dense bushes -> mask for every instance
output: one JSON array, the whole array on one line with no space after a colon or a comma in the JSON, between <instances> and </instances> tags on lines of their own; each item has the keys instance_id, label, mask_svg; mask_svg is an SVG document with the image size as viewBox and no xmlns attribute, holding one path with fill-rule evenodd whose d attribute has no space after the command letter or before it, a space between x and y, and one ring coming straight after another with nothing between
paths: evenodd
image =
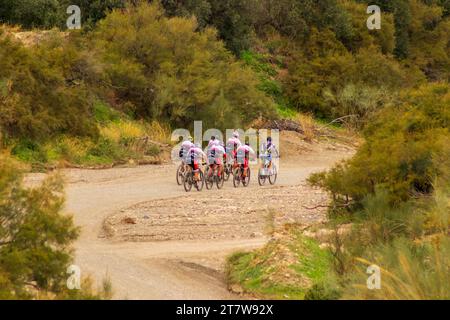
<instances>
[{"instance_id":1,"label":"dense bushes","mask_svg":"<svg viewBox=\"0 0 450 320\"><path fill-rule=\"evenodd\" d=\"M64 202L62 180L59 176L52 176L43 182L42 186L31 188L23 186L23 171L17 164L7 157L0 154L0 299L107 299L111 297L111 285L107 279L103 281L103 287L99 289L93 288L91 279L84 277L81 281L81 290L69 290L67 286L67 280L69 276L67 269L73 261L71 244L78 237L79 229L74 226L72 216L62 213Z\"/></svg>"},{"instance_id":2,"label":"dense bushes","mask_svg":"<svg viewBox=\"0 0 450 320\"><path fill-rule=\"evenodd\" d=\"M164 18L164 13L158 5L148 5L144 4L137 7L130 7L125 11L115 11L99 24L94 36L94 42L101 52L101 58L106 65L106 70L119 102L138 117L168 119L172 124L184 126L190 125L193 120L200 119L204 120L207 126L223 128L244 125L261 116L269 117L274 113L273 102L256 88L258 81L251 71L239 64L216 38L216 31L208 28L196 33L197 25L195 19L175 18Z\"/></svg>"},{"instance_id":3,"label":"dense bushes","mask_svg":"<svg viewBox=\"0 0 450 320\"><path fill-rule=\"evenodd\" d=\"M418 194L430 194L433 190L433 185L437 177L443 176L449 167L448 160L450 156L450 108L450 89L448 84L443 83L422 86L416 90L404 92L398 105L383 109L374 121L368 125L364 132L366 140L354 158L338 166L328 173L320 177L316 176L311 180L318 178L319 184L331 191L338 198L349 196L354 201L359 202L368 194L374 194L377 189L381 188L389 192L391 203L397 203L408 200Z\"/></svg>"},{"instance_id":4,"label":"dense bushes","mask_svg":"<svg viewBox=\"0 0 450 320\"><path fill-rule=\"evenodd\" d=\"M343 221L352 222L352 230L344 235L337 232L331 247L334 259L335 271L339 276L341 287L340 291L344 298L395 299L448 299L449 240L448 235L450 224L450 131L450 86L446 83L436 83L403 92L399 98L399 103L383 110L376 115L364 131L365 142L353 158L337 166L328 172L314 175L309 180L314 184L325 188L334 196L330 213L331 222L338 225ZM382 290L368 290L365 284L367 278L366 267L375 264L382 269Z\"/></svg>"},{"instance_id":5,"label":"dense bushes","mask_svg":"<svg viewBox=\"0 0 450 320\"><path fill-rule=\"evenodd\" d=\"M60 194L61 190L60 179L51 179L46 181L42 187L33 189L24 189L21 183L22 177L16 166L2 155L0 161L0 295L1 299L12 298L28 298L33 296L31 288L45 292L57 293L63 291L66 283L66 269L71 261L70 243L77 237L78 231L73 225L72 217L60 215L63 205L63 199Z\"/></svg>"},{"instance_id":6,"label":"dense bushes","mask_svg":"<svg viewBox=\"0 0 450 320\"><path fill-rule=\"evenodd\" d=\"M99 134L99 126L107 122L111 108L115 109L114 117L130 120L156 120L169 125L186 127L192 125L193 120L204 120L206 126L220 128L245 126L258 117L275 117L275 109L272 99L257 89L258 79L252 71L237 61L218 39L215 30L207 28L199 32L195 18L165 17L163 9L157 4L142 4L113 12L89 34L76 32L65 34L54 31L46 33L36 46L24 46L12 37L10 28L2 27L0 38L0 107L2 111L0 118L2 138L15 154L26 161L52 159L56 152L49 154L45 146L50 139L57 146L63 134L69 140L73 137L81 137L80 144L86 146L87 141L107 143ZM106 158L111 159L123 158L118 154Z\"/></svg>"},{"instance_id":7,"label":"dense bushes","mask_svg":"<svg viewBox=\"0 0 450 320\"><path fill-rule=\"evenodd\" d=\"M64 75L48 53L34 49L27 49L7 35L5 30L0 29L0 107L2 111L0 115L0 126L7 137L15 138L44 139L57 133L64 133L83 136L97 136L97 129L95 125L91 120L88 93L82 83L78 85L67 85L69 79Z\"/></svg>"},{"instance_id":8,"label":"dense bushes","mask_svg":"<svg viewBox=\"0 0 450 320\"><path fill-rule=\"evenodd\" d=\"M45 28L49 29L53 27L58 27L65 28L66 21L69 16L66 12L69 5L79 5L82 15L82 25L91 27L99 20L105 17L107 12L114 8L120 8L125 6L127 0L35 0L18 0L14 1L6 0L0 0L0 23L18 24L26 28Z\"/></svg>"}]
</instances>

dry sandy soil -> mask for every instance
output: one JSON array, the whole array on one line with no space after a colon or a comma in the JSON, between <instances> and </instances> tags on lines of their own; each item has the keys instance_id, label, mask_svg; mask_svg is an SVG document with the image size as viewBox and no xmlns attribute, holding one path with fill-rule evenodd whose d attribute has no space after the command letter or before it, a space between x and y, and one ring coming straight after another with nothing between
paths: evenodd
<instances>
[{"instance_id":1,"label":"dry sandy soil","mask_svg":"<svg viewBox=\"0 0 450 320\"><path fill-rule=\"evenodd\" d=\"M264 245L268 239L267 234L273 227L288 222L295 222L308 225L317 223L325 219L324 209L309 210L304 208L327 202L327 195L306 185L306 179L311 173L327 169L338 161L353 155L353 149L340 144L324 143L307 144L297 134L285 132L282 137L278 180L276 185L260 187L254 174L249 188L234 189L231 180L225 184L224 189L187 193L175 183L175 164L101 170L68 169L63 171L66 180L67 212L73 214L75 223L83 228L80 238L76 243L76 264L80 266L84 275L90 275L99 282L106 276L111 279L116 299L234 299L240 298L227 290L223 272L226 256L238 250L248 250ZM31 183L40 181L43 175L33 174L27 178Z\"/></svg>"}]
</instances>

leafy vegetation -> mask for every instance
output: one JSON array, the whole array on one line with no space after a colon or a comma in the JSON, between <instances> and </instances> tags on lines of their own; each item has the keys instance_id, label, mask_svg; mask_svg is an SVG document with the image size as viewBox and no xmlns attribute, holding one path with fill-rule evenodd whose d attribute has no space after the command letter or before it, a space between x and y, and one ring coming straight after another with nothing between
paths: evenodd
<instances>
[{"instance_id":1,"label":"leafy vegetation","mask_svg":"<svg viewBox=\"0 0 450 320\"><path fill-rule=\"evenodd\" d=\"M6 299L55 298L100 298L104 296L95 294L89 286L78 292L70 292L66 286L67 275L66 271L72 260L72 253L71 244L77 237L80 230L73 225L72 217L61 213L64 203L64 199L62 195L62 181L57 177L52 177L45 181L39 188L24 188L22 181L22 172L12 160L2 155L0 161L0 299Z\"/></svg>"},{"instance_id":2,"label":"leafy vegetation","mask_svg":"<svg viewBox=\"0 0 450 320\"><path fill-rule=\"evenodd\" d=\"M450 103L450 86L445 83L436 84L423 86L413 91L406 91L400 98L402 102L395 107L383 109L378 116L364 131L365 142L353 159L334 168L331 172L312 177L311 181L320 186L330 191L336 201L340 202L350 197L356 206L368 195L373 195L379 189L383 189L389 193L391 203L397 203L407 201L419 194L429 194L433 192L433 186L438 177L444 176L449 167L448 161L450 153L449 133L450 127L450 111L448 107Z\"/></svg>"}]
</instances>

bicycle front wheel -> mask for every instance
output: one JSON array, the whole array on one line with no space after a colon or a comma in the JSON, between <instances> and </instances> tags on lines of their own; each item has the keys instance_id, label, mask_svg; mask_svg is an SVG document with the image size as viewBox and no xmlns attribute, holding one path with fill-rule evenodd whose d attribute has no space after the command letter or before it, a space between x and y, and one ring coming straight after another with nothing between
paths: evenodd
<instances>
[{"instance_id":1,"label":"bicycle front wheel","mask_svg":"<svg viewBox=\"0 0 450 320\"><path fill-rule=\"evenodd\" d=\"M176 174L176 181L179 186L181 186L183 184L184 180L184 167L181 163L177 169Z\"/></svg>"},{"instance_id":2,"label":"bicycle front wheel","mask_svg":"<svg viewBox=\"0 0 450 320\"><path fill-rule=\"evenodd\" d=\"M197 190L197 191L201 192L204 186L205 178L203 173L200 169L199 176L200 178L198 182L197 180L195 185Z\"/></svg>"}]
</instances>

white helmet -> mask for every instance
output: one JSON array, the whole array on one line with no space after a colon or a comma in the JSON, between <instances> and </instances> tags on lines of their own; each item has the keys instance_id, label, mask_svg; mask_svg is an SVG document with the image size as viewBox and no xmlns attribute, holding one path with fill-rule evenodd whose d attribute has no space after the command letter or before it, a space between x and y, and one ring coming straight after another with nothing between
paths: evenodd
<instances>
[{"instance_id":1,"label":"white helmet","mask_svg":"<svg viewBox=\"0 0 450 320\"><path fill-rule=\"evenodd\" d=\"M239 138L240 135L238 135L240 134L236 131L233 132L233 137L235 138Z\"/></svg>"}]
</instances>

